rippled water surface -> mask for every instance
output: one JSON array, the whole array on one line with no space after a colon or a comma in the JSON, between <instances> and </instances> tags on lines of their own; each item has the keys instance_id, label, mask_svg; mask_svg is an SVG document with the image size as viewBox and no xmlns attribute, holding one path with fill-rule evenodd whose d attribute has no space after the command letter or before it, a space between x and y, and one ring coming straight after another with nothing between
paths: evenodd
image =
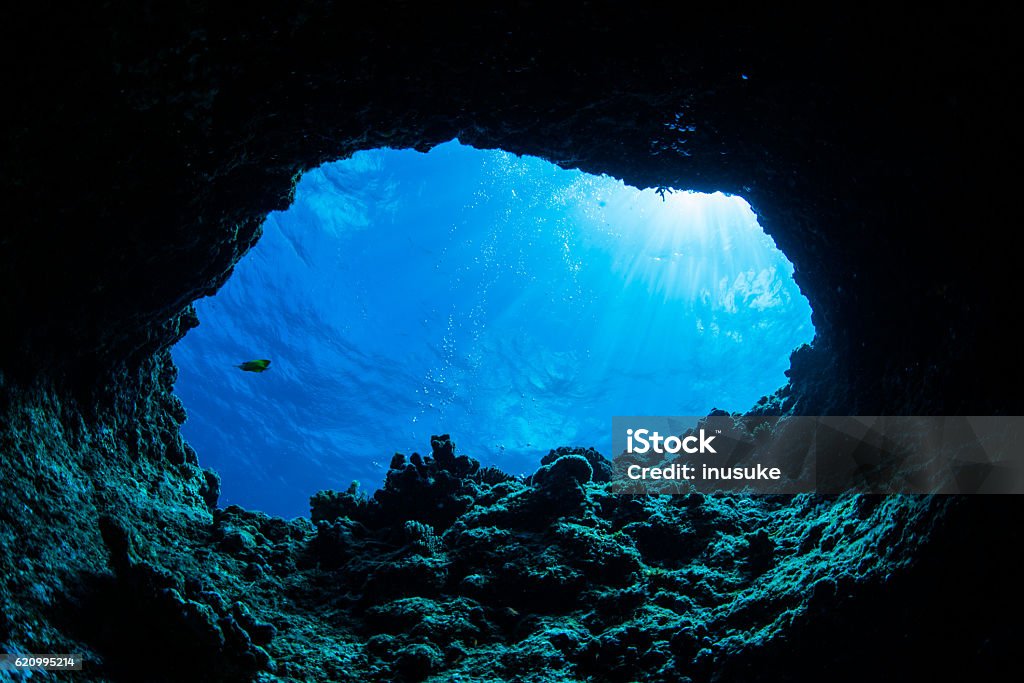
<instances>
[{"instance_id":1,"label":"rippled water surface","mask_svg":"<svg viewBox=\"0 0 1024 683\"><path fill-rule=\"evenodd\" d=\"M172 350L181 373L176 388L190 414L183 431L204 465L219 470L225 482L221 505L236 503L289 517L308 513L307 496L322 488L344 488L354 479L370 490L380 485L393 452L429 451L430 435L450 432L462 452L515 473L531 472L550 447L591 444L607 454L613 414L703 414L714 407L741 411L783 384L790 351L813 337L809 305L792 280L792 265L761 230L748 204L737 197L637 190L611 178L563 170L538 159L470 148L452 142L425 153L376 149L304 174L291 209L268 216L261 239L217 296L196 303L202 324ZM272 359L270 370L261 374L243 372L234 366L254 358Z\"/></svg>"}]
</instances>

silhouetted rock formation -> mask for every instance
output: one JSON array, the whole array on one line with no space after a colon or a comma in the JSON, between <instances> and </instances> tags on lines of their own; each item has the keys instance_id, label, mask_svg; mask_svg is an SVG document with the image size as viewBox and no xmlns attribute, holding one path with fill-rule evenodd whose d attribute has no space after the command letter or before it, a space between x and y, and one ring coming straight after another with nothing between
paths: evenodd
<instances>
[{"instance_id":1,"label":"silhouetted rock formation","mask_svg":"<svg viewBox=\"0 0 1024 683\"><path fill-rule=\"evenodd\" d=\"M789 384L755 408L764 414L1019 414L1018 345L1004 330L1019 302L1010 278L1019 256L999 236L1014 224L1020 127L1005 99L1020 84L1014 23L1003 17L934 8L912 17L819 7L807 26L775 21L770 8L743 17L696 7L682 19L633 3L483 3L450 16L429 3L374 2L355 16L344 3L250 3L244 10L200 2L165 7L148 2L55 8L31 2L10 10L5 44L4 229L0 241L0 434L0 641L5 651L84 652L91 680L323 680L471 679L744 680L984 675L1006 665L1022 634L1011 556L1021 542L1021 505L1012 499L613 497L602 483L602 463L591 450L556 451L529 483L477 465L438 437L429 457L395 458L383 489L366 499L355 490L315 495L311 520L284 521L232 507L216 510L219 483L178 433L185 411L171 393L175 374L167 349L197 322L191 301L216 291L257 238L266 212L285 207L300 172L371 146L428 148L452 137L618 177L635 185L740 193L796 267L796 279L813 306L817 341L793 354Z\"/></svg>"}]
</instances>

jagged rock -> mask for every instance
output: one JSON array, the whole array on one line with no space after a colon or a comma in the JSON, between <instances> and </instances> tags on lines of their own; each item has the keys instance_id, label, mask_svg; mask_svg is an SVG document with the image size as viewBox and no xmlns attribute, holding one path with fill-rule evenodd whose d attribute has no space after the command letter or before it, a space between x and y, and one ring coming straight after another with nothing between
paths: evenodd
<instances>
[{"instance_id":1,"label":"jagged rock","mask_svg":"<svg viewBox=\"0 0 1024 683\"><path fill-rule=\"evenodd\" d=\"M202 470L203 481L203 485L200 490L200 494L207 507L212 511L216 508L220 496L221 488L221 481L219 476L215 471L208 469Z\"/></svg>"},{"instance_id":2,"label":"jagged rock","mask_svg":"<svg viewBox=\"0 0 1024 683\"><path fill-rule=\"evenodd\" d=\"M531 483L540 490L554 493L565 492L576 486L584 485L593 479L593 468L585 457L574 454L560 456L549 464L542 467L531 477Z\"/></svg>"},{"instance_id":3,"label":"jagged rock","mask_svg":"<svg viewBox=\"0 0 1024 683\"><path fill-rule=\"evenodd\" d=\"M425 458L415 453L407 461L398 455L393 459L383 487L374 493L373 499L376 503L374 523L403 523L410 520L426 523L440 531L449 527L453 521L470 508L479 491L471 477L479 468L479 462L465 456L455 456L455 446L447 435L431 437L432 455Z\"/></svg>"},{"instance_id":4,"label":"jagged rock","mask_svg":"<svg viewBox=\"0 0 1024 683\"><path fill-rule=\"evenodd\" d=\"M382 145L423 149L457 136L467 144L531 154L638 185L736 193L751 201L761 224L795 265L795 277L814 308L816 342L793 353L788 385L754 407L760 414L1020 414L1019 345L1006 326L1019 296L1006 281L1020 257L991 227L1016 224L1016 186L1017 112L1003 101L1016 82L1016 24L993 11L938 10L905 20L896 9L883 19L839 5L818 8L819 25L775 20L773 7L723 19L719 7L690 8L682 25L664 7L617 3L473 5L453 19L432 5L384 2L369 5L358 22L343 2L237 8L198 2L142 9L20 3L8 23L5 116L3 205L11 219L0 239L0 451L5 469L0 504L0 640L14 651L83 652L96 679L249 681L274 672L295 680L491 679L798 680L863 677L993 679L1015 669L1021 613L1014 552L1022 543L1017 500L791 498L779 501L709 496L669 505L612 496L591 458L553 460L533 486L483 471L442 437L432 441L432 456L394 460L383 489L369 498L327 493L312 504L315 523L272 521L231 509L215 519L216 487L180 438L169 347L199 322L190 301L216 292L254 241L268 212L286 207L295 177L323 162ZM435 643L375 634L370 609L421 596L460 615L465 601L482 638L438 628ZM230 611L239 600L278 634L260 646ZM445 543L444 553L424 552L427 533L408 534L407 521L428 528Z\"/></svg>"},{"instance_id":5,"label":"jagged rock","mask_svg":"<svg viewBox=\"0 0 1024 683\"><path fill-rule=\"evenodd\" d=\"M436 648L426 644L415 644L399 651L396 658L396 670L405 680L418 681L425 679L439 668L443 660L443 654Z\"/></svg>"},{"instance_id":6,"label":"jagged rock","mask_svg":"<svg viewBox=\"0 0 1024 683\"><path fill-rule=\"evenodd\" d=\"M613 464L593 448L560 447L551 451L541 459L541 465L545 466L553 463L560 458L567 455L578 455L584 457L591 466L592 473L591 480L600 483L610 482L613 472Z\"/></svg>"}]
</instances>

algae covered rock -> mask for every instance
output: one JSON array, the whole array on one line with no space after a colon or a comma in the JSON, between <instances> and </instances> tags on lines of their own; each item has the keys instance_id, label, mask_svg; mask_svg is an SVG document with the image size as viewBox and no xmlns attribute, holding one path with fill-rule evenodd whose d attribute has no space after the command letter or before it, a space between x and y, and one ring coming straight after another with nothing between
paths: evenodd
<instances>
[{"instance_id":1,"label":"algae covered rock","mask_svg":"<svg viewBox=\"0 0 1024 683\"><path fill-rule=\"evenodd\" d=\"M591 480L598 483L605 483L610 481L614 470L612 462L606 458L593 448L567 447L562 447L552 450L540 460L542 466L548 465L567 455L577 455L585 458L590 465L592 470Z\"/></svg>"}]
</instances>

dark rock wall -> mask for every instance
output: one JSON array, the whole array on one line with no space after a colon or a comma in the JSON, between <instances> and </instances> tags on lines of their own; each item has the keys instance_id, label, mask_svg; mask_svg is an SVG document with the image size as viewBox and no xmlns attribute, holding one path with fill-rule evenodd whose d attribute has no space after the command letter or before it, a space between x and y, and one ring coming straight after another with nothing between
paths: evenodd
<instances>
[{"instance_id":1,"label":"dark rock wall","mask_svg":"<svg viewBox=\"0 0 1024 683\"><path fill-rule=\"evenodd\" d=\"M622 678L666 669L741 678L782 665L778 652L799 635L818 666L837 661L819 644L823 633L865 634L873 610L889 606L890 631L922 647L930 636L967 631L976 659L986 652L986 632L1013 632L986 623L1008 550L1019 538L1020 506L1012 500L888 501L876 517L844 500L813 513L800 501L733 513L714 500L708 515L726 520L696 535L724 533L736 542L677 560L668 578L648 574L633 592L608 584L585 559L574 523L622 544L633 572L660 565L643 551L659 545L657 513L670 524L686 522L683 511L639 511L633 535L624 539L614 521L623 514L588 483L555 514L556 537L534 537L500 510L545 498L540 488L449 468L445 519L420 519L437 490L412 484L370 513L341 493L327 529L207 508L213 485L177 432L181 417L166 349L196 322L189 302L215 292L256 238L266 212L286 207L296 175L325 161L377 146L426 148L456 136L468 144L538 155L565 166L614 175L636 185L739 193L753 204L762 224L796 265L796 279L812 303L819 340L794 356L790 385L758 409L819 413L1020 413L1018 345L1007 330L1019 305L1012 285L1019 255L1012 247L1020 138L1010 103L1020 84L1021 61L1012 22L992 11L951 9L916 13L821 7L792 23L766 10L741 14L704 8L680 14L631 2L506 3L447 11L430 3L382 2L354 11L347 2L251 3L241 12L216 3L106 3L99 7L40 2L7 10L4 55L3 230L0 234L0 442L3 461L0 641L52 651L79 646L105 657L107 675L129 681L137 652L167 639L198 658L205 673L170 669L165 678L243 679L308 650L327 652L349 638L354 670L413 678L455 666L464 656L441 646L468 647L469 674L501 659L506 671L555 669L593 676L608 669L587 638L604 639ZM731 556L749 546L747 564L765 572L766 547L803 536L802 517L839 528L817 562L846 567L873 526L896 529L877 544L904 540L897 553L814 590L792 624L772 621L789 590L758 583ZM688 562L713 567L724 556L722 582L782 600L719 608L714 634L692 639L675 621L672 651L629 629L632 609L652 610L657 580L678 581ZM553 574L522 576L548 591L568 581L613 616L550 615L520 620L533 606L487 598L488 553L471 551L476 527L488 527L490 545L511 538L528 554L553 544ZM402 597L337 583L363 562L376 577L382 549L412 555L409 571L430 581L404 597L430 599L416 613L465 609L468 632L394 642L381 624L401 617ZM975 594L972 603L937 603L947 559ZM776 516L798 522L766 539L745 525ZM437 569L441 552L463 559L456 587ZM441 541L417 525L453 522L460 532ZM904 583L869 583L889 565L901 569ZM913 624L941 617L955 630L914 630ZM761 645L748 628L774 623ZM286 633L272 638L267 625L272 613ZM260 583L264 566L288 577ZM362 595L390 601L373 613ZM944 549L915 564L921 546ZM808 564L791 576L823 577ZM552 462L540 482L569 467Z\"/></svg>"},{"instance_id":2,"label":"dark rock wall","mask_svg":"<svg viewBox=\"0 0 1024 683\"><path fill-rule=\"evenodd\" d=\"M6 45L10 125L4 156L8 211L19 218L3 232L0 290L11 324L2 331L4 365L64 372L142 358L175 339L167 323L197 296L213 293L256 237L265 212L286 206L293 180L303 170L367 147L427 147L455 136L470 144L539 155L562 165L613 174L635 185L739 193L753 203L764 225L794 262L839 391L827 390L813 410L995 412L1008 410L1007 367L999 315L1011 300L1002 284L1016 255L984 237L1012 225L1013 154L1020 142L1007 98L1019 73L1018 49L1001 17L935 11L907 16L821 9L796 23L765 13L734 15L697 9L682 15L620 3L518 3L503 10L480 7L448 12L420 3L376 3L356 15L344 4L310 2L288 8L257 4L241 14L202 4L110 3L101 10L70 7L22 18L20 39Z\"/></svg>"}]
</instances>

